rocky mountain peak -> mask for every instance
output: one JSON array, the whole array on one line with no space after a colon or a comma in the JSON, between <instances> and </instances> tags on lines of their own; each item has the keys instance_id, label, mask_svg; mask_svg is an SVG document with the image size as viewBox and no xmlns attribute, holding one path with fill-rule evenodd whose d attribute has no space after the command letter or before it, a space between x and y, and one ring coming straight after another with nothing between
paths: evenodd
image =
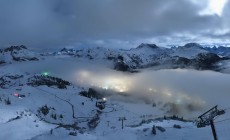
<instances>
[{"instance_id":1,"label":"rocky mountain peak","mask_svg":"<svg viewBox=\"0 0 230 140\"><path fill-rule=\"evenodd\" d=\"M7 48L4 49L4 52L8 52L17 51L25 49L27 49L27 47L23 45L18 45L20 46L11 46Z\"/></svg>"},{"instance_id":2,"label":"rocky mountain peak","mask_svg":"<svg viewBox=\"0 0 230 140\"><path fill-rule=\"evenodd\" d=\"M137 48L139 49L140 48L145 48L145 47L154 49L159 48L156 44L151 44L144 43L140 44Z\"/></svg>"},{"instance_id":3,"label":"rocky mountain peak","mask_svg":"<svg viewBox=\"0 0 230 140\"><path fill-rule=\"evenodd\" d=\"M203 48L200 44L196 43L188 43L183 46L185 48Z\"/></svg>"}]
</instances>

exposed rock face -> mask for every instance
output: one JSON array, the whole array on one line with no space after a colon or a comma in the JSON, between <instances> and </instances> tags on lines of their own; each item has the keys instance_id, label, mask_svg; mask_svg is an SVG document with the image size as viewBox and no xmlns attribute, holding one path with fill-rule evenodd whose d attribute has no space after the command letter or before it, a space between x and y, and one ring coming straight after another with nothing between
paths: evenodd
<instances>
[{"instance_id":1,"label":"exposed rock face","mask_svg":"<svg viewBox=\"0 0 230 140\"><path fill-rule=\"evenodd\" d=\"M144 43L140 44L137 48L141 48L148 47L153 49L158 48L160 48L155 44L149 44Z\"/></svg>"},{"instance_id":2,"label":"exposed rock face","mask_svg":"<svg viewBox=\"0 0 230 140\"><path fill-rule=\"evenodd\" d=\"M120 71L128 71L129 69L129 67L126 63L125 65L124 58L122 56L118 56L117 61L115 64L115 65L114 69Z\"/></svg>"},{"instance_id":3,"label":"exposed rock face","mask_svg":"<svg viewBox=\"0 0 230 140\"><path fill-rule=\"evenodd\" d=\"M78 50L70 49L65 48L58 52L59 55L71 55L77 58L81 58L84 57L90 59L105 59L109 61L114 62L114 69L120 71L132 71L135 69L139 69L151 67L155 67L157 69L164 69L183 68L200 69L198 70L204 69L217 70L217 67L219 67L218 62L230 59L230 49L226 47L212 48L207 48L197 43L189 43L182 46L175 47L171 48L158 47L157 45L153 44L141 43L137 48L133 48L128 50L124 50L108 49L100 47L92 48L86 48Z\"/></svg>"},{"instance_id":4,"label":"exposed rock face","mask_svg":"<svg viewBox=\"0 0 230 140\"><path fill-rule=\"evenodd\" d=\"M10 52L17 51L25 49L27 49L27 47L23 45L19 45L21 46L12 46L8 48L6 48L5 47L4 52Z\"/></svg>"},{"instance_id":5,"label":"exposed rock face","mask_svg":"<svg viewBox=\"0 0 230 140\"><path fill-rule=\"evenodd\" d=\"M127 65L123 62L117 62L115 65L114 69L120 71L128 71L129 70L129 66Z\"/></svg>"},{"instance_id":6,"label":"exposed rock face","mask_svg":"<svg viewBox=\"0 0 230 140\"><path fill-rule=\"evenodd\" d=\"M206 50L212 53L214 53L218 55L220 55L226 57L230 57L230 47L224 47L222 46L218 47L214 46L213 48L207 47L203 48Z\"/></svg>"},{"instance_id":7,"label":"exposed rock face","mask_svg":"<svg viewBox=\"0 0 230 140\"><path fill-rule=\"evenodd\" d=\"M11 46L7 48L0 50L0 64L3 63L11 63L13 61L35 61L39 60L36 56L34 52L29 51L26 46L22 45L18 46Z\"/></svg>"},{"instance_id":8,"label":"exposed rock face","mask_svg":"<svg viewBox=\"0 0 230 140\"><path fill-rule=\"evenodd\" d=\"M197 68L200 69L211 69L215 63L216 63L221 60L222 60L217 54L211 53L201 53L199 54L198 54L194 61L196 65Z\"/></svg>"},{"instance_id":9,"label":"exposed rock face","mask_svg":"<svg viewBox=\"0 0 230 140\"><path fill-rule=\"evenodd\" d=\"M192 60L188 59L189 58L175 56L175 57L172 58L172 64L176 66L173 67L178 68L184 68L189 66L190 64L191 66Z\"/></svg>"},{"instance_id":10,"label":"exposed rock face","mask_svg":"<svg viewBox=\"0 0 230 140\"><path fill-rule=\"evenodd\" d=\"M193 47L196 48L194 47L198 48L202 48L202 46L200 44L196 43L188 43L183 46L183 47L187 48L191 48Z\"/></svg>"}]
</instances>

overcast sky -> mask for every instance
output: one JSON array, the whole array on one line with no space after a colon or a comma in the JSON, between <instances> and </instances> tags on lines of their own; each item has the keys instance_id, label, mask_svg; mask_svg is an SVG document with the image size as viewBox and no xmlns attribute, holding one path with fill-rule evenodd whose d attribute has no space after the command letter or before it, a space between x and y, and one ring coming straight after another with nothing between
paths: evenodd
<instances>
[{"instance_id":1,"label":"overcast sky","mask_svg":"<svg viewBox=\"0 0 230 140\"><path fill-rule=\"evenodd\" d=\"M177 44L189 42L211 43L215 42L217 43L228 42L230 35L230 1L226 0L0 0L0 47L5 47L11 45L25 44L29 47L42 48L54 48L68 46L100 46L124 48L135 47L141 42L150 43L154 43L162 45L171 44Z\"/></svg>"}]
</instances>

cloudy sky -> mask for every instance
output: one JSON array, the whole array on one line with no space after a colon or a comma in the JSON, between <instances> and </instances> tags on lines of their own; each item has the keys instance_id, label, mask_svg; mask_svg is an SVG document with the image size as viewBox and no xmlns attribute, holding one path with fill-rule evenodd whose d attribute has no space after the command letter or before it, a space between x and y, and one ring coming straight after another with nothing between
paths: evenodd
<instances>
[{"instance_id":1,"label":"cloudy sky","mask_svg":"<svg viewBox=\"0 0 230 140\"><path fill-rule=\"evenodd\" d=\"M88 46L100 46L124 48L135 47L141 42L150 43L154 43L162 45L171 44L182 44L186 42L213 43L229 43L230 31L230 4L230 0L0 0L0 47L5 47L11 45L24 44L30 47L41 48L54 48L66 46L75 46L79 47Z\"/></svg>"}]
</instances>

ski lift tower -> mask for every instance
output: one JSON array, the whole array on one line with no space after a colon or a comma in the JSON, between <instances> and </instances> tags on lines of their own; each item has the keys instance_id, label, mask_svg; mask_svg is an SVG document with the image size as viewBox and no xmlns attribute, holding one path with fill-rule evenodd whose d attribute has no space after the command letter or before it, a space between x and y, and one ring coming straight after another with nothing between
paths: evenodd
<instances>
[{"instance_id":1,"label":"ski lift tower","mask_svg":"<svg viewBox=\"0 0 230 140\"><path fill-rule=\"evenodd\" d=\"M219 110L217 109L217 105L215 106L198 117L199 121L198 119L197 126L199 128L204 127L210 125L211 125L212 132L213 134L214 140L218 140L214 124L214 118L225 113L225 111L223 110Z\"/></svg>"}]
</instances>

